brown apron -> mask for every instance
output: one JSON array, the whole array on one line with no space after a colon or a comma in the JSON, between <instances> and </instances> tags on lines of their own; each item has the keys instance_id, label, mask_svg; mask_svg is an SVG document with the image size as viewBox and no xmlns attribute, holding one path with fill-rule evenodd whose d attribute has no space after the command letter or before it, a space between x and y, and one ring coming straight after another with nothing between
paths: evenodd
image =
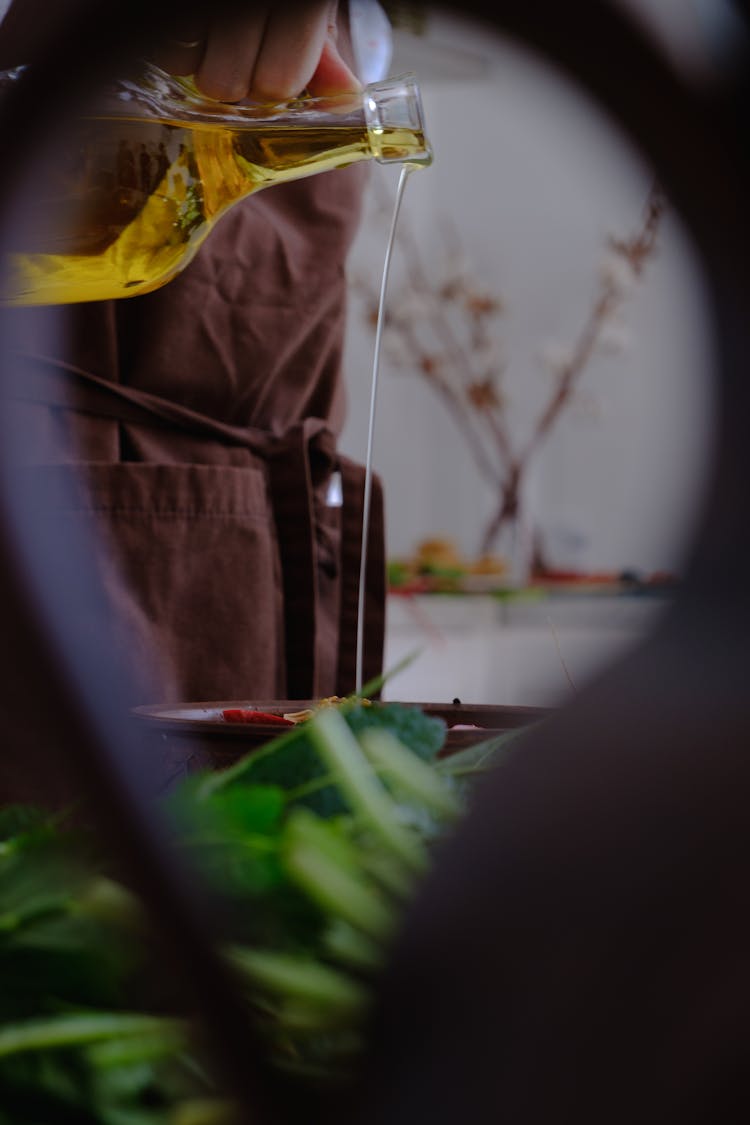
<instances>
[{"instance_id":1,"label":"brown apron","mask_svg":"<svg viewBox=\"0 0 750 1125\"><path fill-rule=\"evenodd\" d=\"M345 259L357 226L366 168L354 166L270 189L236 206L221 220L192 264L168 285L145 297L66 307L64 345L47 349L43 309L18 310L19 366L6 406L16 412L15 426L26 433L27 471L43 479L45 502L65 512L71 528L96 526L102 586L112 619L112 640L130 658L133 703L265 698L302 699L349 692L354 686L364 469L335 450L344 409L341 368L346 306ZM373 487L365 616L364 679L382 671L385 575L382 493L377 479ZM4 763L0 770L0 799L9 799L17 772L5 756L13 753L13 703L6 698ZM331 506L327 498L339 472L341 506Z\"/></svg>"}]
</instances>

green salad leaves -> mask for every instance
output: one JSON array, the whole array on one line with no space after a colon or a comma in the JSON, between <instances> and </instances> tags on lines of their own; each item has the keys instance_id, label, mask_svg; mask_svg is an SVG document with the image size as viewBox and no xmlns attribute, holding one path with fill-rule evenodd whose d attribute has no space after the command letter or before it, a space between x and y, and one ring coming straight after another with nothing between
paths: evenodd
<instances>
[{"instance_id":1,"label":"green salad leaves","mask_svg":"<svg viewBox=\"0 0 750 1125\"><path fill-rule=\"evenodd\" d=\"M356 1070L379 975L413 891L430 867L435 845L464 813L473 777L503 757L509 738L440 759L446 725L410 706L353 701L325 709L225 770L189 776L162 801L174 849L225 907L229 934L222 950L273 1062L295 1082L344 1083ZM148 938L147 920L138 899L107 870L95 840L33 809L0 810L0 1125L228 1125L233 1110L209 1075L192 1022L176 1015Z\"/></svg>"}]
</instances>

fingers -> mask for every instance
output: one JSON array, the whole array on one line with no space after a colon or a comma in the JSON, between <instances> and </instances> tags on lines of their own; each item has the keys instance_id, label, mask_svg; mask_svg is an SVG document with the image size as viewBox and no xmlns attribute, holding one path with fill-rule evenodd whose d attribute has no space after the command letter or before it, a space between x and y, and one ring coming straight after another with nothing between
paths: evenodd
<instances>
[{"instance_id":1,"label":"fingers","mask_svg":"<svg viewBox=\"0 0 750 1125\"><path fill-rule=\"evenodd\" d=\"M154 60L162 69L174 75L185 76L194 74L198 67L202 58L208 33L208 22L191 19L174 28L173 35L159 43L153 52Z\"/></svg>"},{"instance_id":2,"label":"fingers","mask_svg":"<svg viewBox=\"0 0 750 1125\"><path fill-rule=\"evenodd\" d=\"M269 18L269 3L255 3L248 12L230 19L226 18L212 25L195 76L196 83L201 91L209 97L220 101L237 102L253 94L253 76L262 50Z\"/></svg>"},{"instance_id":3,"label":"fingers","mask_svg":"<svg viewBox=\"0 0 750 1125\"><path fill-rule=\"evenodd\" d=\"M252 79L251 95L259 100L284 100L296 96L306 88L318 65L328 34L331 6L328 0L309 0L305 3L286 4L275 10L269 19L261 51L258 57Z\"/></svg>"},{"instance_id":4,"label":"fingers","mask_svg":"<svg viewBox=\"0 0 750 1125\"><path fill-rule=\"evenodd\" d=\"M338 0L303 0L278 6L270 0L252 4L242 14L198 25L195 21L180 28L154 54L155 62L174 75L193 75L198 88L209 98L232 103L247 99L264 102L284 102L306 90L319 97L361 89L361 84L340 55L337 45L336 14Z\"/></svg>"}]
</instances>

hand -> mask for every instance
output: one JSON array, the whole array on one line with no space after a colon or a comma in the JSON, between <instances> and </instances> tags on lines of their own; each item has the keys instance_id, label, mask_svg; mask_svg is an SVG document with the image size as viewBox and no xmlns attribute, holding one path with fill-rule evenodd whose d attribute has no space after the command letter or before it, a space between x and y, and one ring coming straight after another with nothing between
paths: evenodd
<instances>
[{"instance_id":1,"label":"hand","mask_svg":"<svg viewBox=\"0 0 750 1125\"><path fill-rule=\"evenodd\" d=\"M203 25L175 28L175 35L155 53L155 60L164 70L177 75L192 75L200 91L212 99L234 103L247 98L255 101L280 102L296 96L304 90L315 96L327 96L361 89L361 84L339 53L337 46L337 0L299 0L295 3L279 5L272 0L249 4L249 11L218 20L207 17Z\"/></svg>"}]
</instances>

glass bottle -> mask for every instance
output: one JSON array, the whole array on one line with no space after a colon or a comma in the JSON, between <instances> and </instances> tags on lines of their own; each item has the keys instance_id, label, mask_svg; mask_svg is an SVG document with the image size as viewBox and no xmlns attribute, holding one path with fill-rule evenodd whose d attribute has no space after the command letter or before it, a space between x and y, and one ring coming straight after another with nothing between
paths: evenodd
<instances>
[{"instance_id":1,"label":"glass bottle","mask_svg":"<svg viewBox=\"0 0 750 1125\"><path fill-rule=\"evenodd\" d=\"M425 134L420 93L413 74L369 85L362 92L323 98L301 97L280 105L226 104L205 99L189 80L175 78L147 63L136 81L122 80L108 89L91 113L77 118L35 171L24 199L24 223L5 265L0 300L4 305L56 304L133 296L163 286L187 265L216 222L235 203L260 189L366 159L427 165L432 157ZM22 67L1 76L6 83L20 79Z\"/></svg>"}]
</instances>

